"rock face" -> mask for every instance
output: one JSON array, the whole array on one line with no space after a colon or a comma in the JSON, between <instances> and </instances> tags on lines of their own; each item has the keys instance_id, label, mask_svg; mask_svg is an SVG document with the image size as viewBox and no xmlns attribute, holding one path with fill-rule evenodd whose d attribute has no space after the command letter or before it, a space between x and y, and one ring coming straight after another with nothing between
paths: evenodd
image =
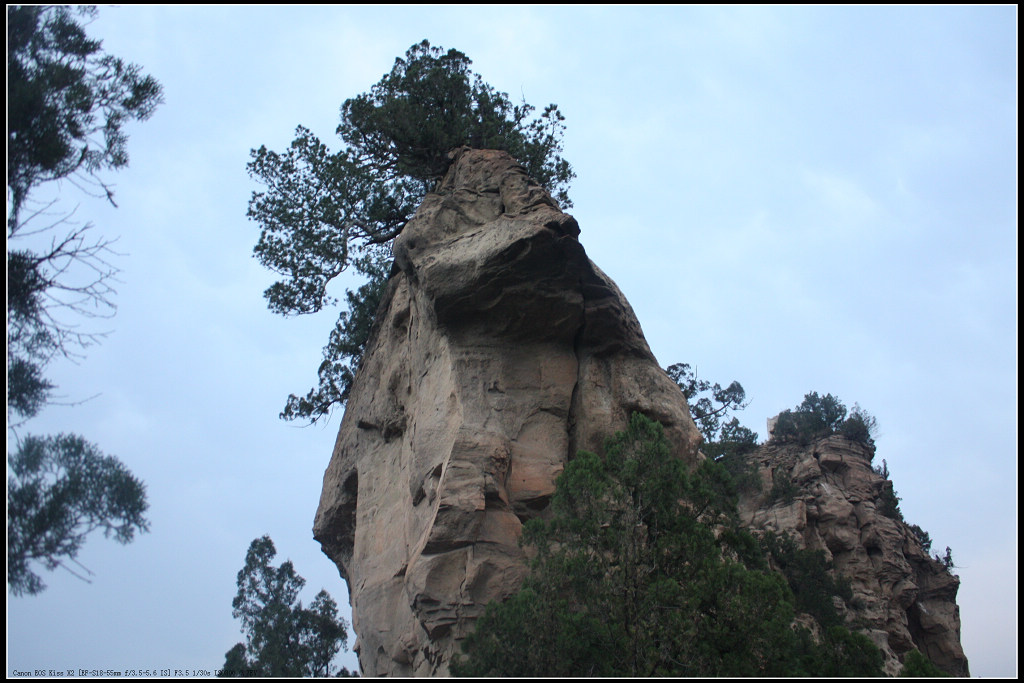
<instances>
[{"instance_id":1,"label":"rock face","mask_svg":"<svg viewBox=\"0 0 1024 683\"><path fill-rule=\"evenodd\" d=\"M653 358L633 312L616 285L589 260L578 240L579 227L506 153L463 149L455 153L451 168L435 192L429 195L394 244L395 265L352 390L323 486L313 532L348 582L362 675L444 675L461 642L489 602L514 593L525 575L525 558L517 543L523 523L545 511L559 473L578 448L600 452L605 439L626 426L634 410L662 422L677 457L696 464L700 437L690 417L685 398ZM968 676L955 600L960 581L925 551L911 526L882 513L882 494L893 485L871 469L872 449L834 435L805 447L768 443L750 455L762 482L761 491L745 494L740 502L741 520L753 530L791 534L800 546L823 550L837 572L849 580L855 597L845 609L848 625L869 635L885 654L887 673L897 673L906 654L915 647L951 675Z\"/></svg>"},{"instance_id":2,"label":"rock face","mask_svg":"<svg viewBox=\"0 0 1024 683\"><path fill-rule=\"evenodd\" d=\"M928 556L912 527L883 513L882 493L893 484L871 469L872 448L834 435L806 446L766 444L749 456L761 478L761 492L744 494L740 502L741 520L753 530L790 534L801 547L823 550L837 572L850 581L854 596L846 615L848 625L870 637L884 652L886 672L896 675L906 654L915 647L950 675L969 676L968 664L960 643L960 620L956 597L959 581L941 562Z\"/></svg>"},{"instance_id":3,"label":"rock face","mask_svg":"<svg viewBox=\"0 0 1024 683\"><path fill-rule=\"evenodd\" d=\"M506 153L463 149L455 153L453 164L436 192L429 195L394 244L395 266L351 392L324 484L313 533L348 582L361 669L364 675L445 675L449 660L488 602L515 592L525 574L525 558L517 543L523 523L546 509L558 474L576 449L600 451L605 439L625 427L634 410L662 422L678 456L696 463L699 438L682 393L658 365L644 339L636 317L616 285L589 260L578 240L579 226Z\"/></svg>"}]
</instances>

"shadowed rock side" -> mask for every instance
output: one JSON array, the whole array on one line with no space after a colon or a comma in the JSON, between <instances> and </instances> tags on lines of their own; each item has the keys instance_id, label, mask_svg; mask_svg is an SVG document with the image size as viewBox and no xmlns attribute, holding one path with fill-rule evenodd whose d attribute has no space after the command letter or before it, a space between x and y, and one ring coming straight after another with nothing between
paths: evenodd
<instances>
[{"instance_id":1,"label":"shadowed rock side","mask_svg":"<svg viewBox=\"0 0 1024 683\"><path fill-rule=\"evenodd\" d=\"M360 665L364 675L445 675L449 659L489 601L514 593L525 574L525 558L517 543L523 522L545 511L564 463L579 449L600 451L606 438L627 426L629 414L637 410L663 423L679 457L696 463L699 438L682 393L660 368L645 342L638 320L616 285L589 260L577 239L580 227L504 152L461 149L436 192L428 195L394 244L395 266L347 405L323 488L313 532L349 584Z\"/></svg>"},{"instance_id":2,"label":"shadowed rock side","mask_svg":"<svg viewBox=\"0 0 1024 683\"><path fill-rule=\"evenodd\" d=\"M915 647L950 675L969 676L968 663L961 646L959 609L955 601L960 579L949 572L941 562L928 556L910 525L881 513L881 494L893 484L871 469L872 448L834 435L806 446L766 444L749 457L756 466L761 479L761 492L745 494L740 501L741 521L751 529L790 534L801 547L823 550L837 572L849 580L853 591L852 607L844 608L847 625L868 635L884 652L886 672L896 675L906 654ZM776 492L789 487L774 487L778 481L793 483L787 494L773 500L773 487Z\"/></svg>"}]
</instances>

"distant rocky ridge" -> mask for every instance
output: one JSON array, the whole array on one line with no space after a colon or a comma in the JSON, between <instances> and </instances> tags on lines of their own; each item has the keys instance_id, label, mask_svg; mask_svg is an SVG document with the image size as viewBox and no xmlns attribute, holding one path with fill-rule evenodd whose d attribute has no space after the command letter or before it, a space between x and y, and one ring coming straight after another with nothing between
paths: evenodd
<instances>
[{"instance_id":1,"label":"distant rocky ridge","mask_svg":"<svg viewBox=\"0 0 1024 683\"><path fill-rule=\"evenodd\" d=\"M960 643L960 620L956 597L960 581L938 560L929 556L911 526L882 512L882 493L893 484L871 468L873 447L833 435L803 446L768 443L747 457L760 480L760 490L750 490L741 497L739 508L742 523L753 530L788 534L802 547L823 551L834 568L832 572L847 578L853 590L852 607L842 606L847 625L868 635L884 653L886 673L897 675L905 655L915 647L940 668L953 676L969 676L968 663Z\"/></svg>"},{"instance_id":2,"label":"distant rocky ridge","mask_svg":"<svg viewBox=\"0 0 1024 683\"><path fill-rule=\"evenodd\" d=\"M518 542L522 523L544 512L567 458L579 449L601 452L606 438L625 428L634 410L661 422L678 458L698 463L700 438L683 395L652 356L634 313L614 283L588 259L578 239L579 227L506 153L465 149L454 152L452 165L437 190L429 195L394 244L395 264L343 417L314 523L314 535L348 583L361 670L367 676L446 676L449 662L489 601L513 594L526 574L526 561ZM751 459L764 486L741 499L740 513L750 529L791 533L803 547L822 548L855 589L847 623L867 633L885 652L887 672L896 674L902 656L915 646L950 674L967 675L967 663L959 644L958 580L924 552L910 528L877 512L876 500L887 482L871 470L869 450L837 436L802 448L769 444L756 450ZM786 500L771 500L774 481L793 481Z\"/></svg>"}]
</instances>

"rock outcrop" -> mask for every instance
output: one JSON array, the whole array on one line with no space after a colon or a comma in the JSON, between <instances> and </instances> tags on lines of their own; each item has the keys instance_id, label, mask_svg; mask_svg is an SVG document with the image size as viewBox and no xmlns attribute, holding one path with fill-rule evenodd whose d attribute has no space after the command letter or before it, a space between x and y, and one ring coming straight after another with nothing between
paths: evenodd
<instances>
[{"instance_id":1,"label":"rock outcrop","mask_svg":"<svg viewBox=\"0 0 1024 683\"><path fill-rule=\"evenodd\" d=\"M546 509L558 474L577 448L598 451L607 437L626 427L630 413L637 410L662 423L680 458L696 463L699 438L683 395L653 358L632 309L614 283L588 259L578 240L578 224L504 152L460 149L436 192L430 193L394 244L395 266L349 398L323 488L313 532L349 584L360 665L364 675L444 675L452 654L489 601L514 593L525 574L525 559L518 543L522 523Z\"/></svg>"},{"instance_id":2,"label":"rock outcrop","mask_svg":"<svg viewBox=\"0 0 1024 683\"><path fill-rule=\"evenodd\" d=\"M850 606L844 606L847 625L870 636L883 652L887 674L896 675L906 654L915 647L940 668L954 676L969 676L968 663L961 646L959 609L955 601L960 580L925 551L915 531L891 512L885 514L885 492L892 493L892 483L871 468L873 448L836 435L803 446L768 443L747 457L757 469L761 482L760 492L745 493L740 502L741 521L753 530L789 534L800 546L823 551L837 573L849 580L854 594Z\"/></svg>"}]
</instances>

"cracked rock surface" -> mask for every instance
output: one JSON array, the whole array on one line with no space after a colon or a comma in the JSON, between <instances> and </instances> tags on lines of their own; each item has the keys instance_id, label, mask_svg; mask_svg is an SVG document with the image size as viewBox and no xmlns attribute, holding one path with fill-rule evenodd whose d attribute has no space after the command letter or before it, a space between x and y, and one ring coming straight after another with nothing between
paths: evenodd
<instances>
[{"instance_id":1,"label":"cracked rock surface","mask_svg":"<svg viewBox=\"0 0 1024 683\"><path fill-rule=\"evenodd\" d=\"M518 544L522 523L544 513L566 460L579 449L601 452L605 438L626 427L634 410L662 422L678 457L697 462L699 438L682 393L661 369L649 349L633 311L615 284L585 256L576 222L504 152L461 149L436 192L429 194L394 244L395 265L347 405L323 487L313 533L348 583L362 675L446 675L451 657L488 602L514 593L526 573L526 560Z\"/></svg>"},{"instance_id":2,"label":"cracked rock surface","mask_svg":"<svg viewBox=\"0 0 1024 683\"><path fill-rule=\"evenodd\" d=\"M924 550L917 535L907 523L882 513L882 494L894 485L872 469L873 448L836 435L803 446L766 444L749 456L761 480L760 491L747 491L739 501L740 520L752 530L790 534L799 546L823 551L837 573L850 581L854 600L842 609L848 626L869 636L884 653L886 673L896 676L908 651L916 648L947 673L956 676L969 676L968 663L960 642L961 623L956 598L960 580ZM790 481L789 495L773 498L772 491L778 481Z\"/></svg>"}]
</instances>

